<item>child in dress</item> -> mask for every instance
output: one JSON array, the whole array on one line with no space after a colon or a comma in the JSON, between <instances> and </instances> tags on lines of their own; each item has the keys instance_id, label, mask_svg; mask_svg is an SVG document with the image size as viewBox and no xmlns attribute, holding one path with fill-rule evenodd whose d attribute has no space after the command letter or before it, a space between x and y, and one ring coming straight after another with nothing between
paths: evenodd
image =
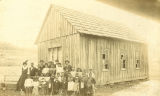
<instances>
[{"instance_id":1,"label":"child in dress","mask_svg":"<svg viewBox=\"0 0 160 96\"><path fill-rule=\"evenodd\" d=\"M49 64L45 63L45 68L43 68L42 72L44 77L45 76L48 74L49 74L49 70L48 65Z\"/></svg>"},{"instance_id":2,"label":"child in dress","mask_svg":"<svg viewBox=\"0 0 160 96\"><path fill-rule=\"evenodd\" d=\"M72 71L70 72L73 78L74 77L76 76L76 72L74 67L72 67Z\"/></svg>"},{"instance_id":3,"label":"child in dress","mask_svg":"<svg viewBox=\"0 0 160 96\"><path fill-rule=\"evenodd\" d=\"M82 77L82 72L81 68L77 68L76 72L76 76Z\"/></svg>"},{"instance_id":4,"label":"child in dress","mask_svg":"<svg viewBox=\"0 0 160 96\"><path fill-rule=\"evenodd\" d=\"M60 73L57 73L57 78L59 82L62 82L62 78Z\"/></svg>"},{"instance_id":5,"label":"child in dress","mask_svg":"<svg viewBox=\"0 0 160 96\"><path fill-rule=\"evenodd\" d=\"M39 89L39 83L38 78L35 78L33 82L33 91L32 92L33 96L39 96L39 92L38 87Z\"/></svg>"},{"instance_id":6,"label":"child in dress","mask_svg":"<svg viewBox=\"0 0 160 96\"><path fill-rule=\"evenodd\" d=\"M47 94L47 83L45 77L40 77L39 80L40 80L40 84L41 92L40 91L41 95L43 95Z\"/></svg>"},{"instance_id":7,"label":"child in dress","mask_svg":"<svg viewBox=\"0 0 160 96\"><path fill-rule=\"evenodd\" d=\"M74 90L74 95L77 96L79 95L79 86L80 88L79 83L80 85L79 81L79 77L75 77Z\"/></svg>"},{"instance_id":8,"label":"child in dress","mask_svg":"<svg viewBox=\"0 0 160 96\"><path fill-rule=\"evenodd\" d=\"M32 78L28 75L26 80L25 81L24 85L25 87L26 92L26 96L31 96L32 92L33 83L33 79L30 79Z\"/></svg>"},{"instance_id":9,"label":"child in dress","mask_svg":"<svg viewBox=\"0 0 160 96\"><path fill-rule=\"evenodd\" d=\"M47 74L45 78L46 84L46 95L49 95L51 88L51 83L49 74Z\"/></svg>"},{"instance_id":10,"label":"child in dress","mask_svg":"<svg viewBox=\"0 0 160 96\"><path fill-rule=\"evenodd\" d=\"M94 75L93 69L89 69L88 76L88 78L90 74L92 78L95 78L95 73Z\"/></svg>"},{"instance_id":11,"label":"child in dress","mask_svg":"<svg viewBox=\"0 0 160 96\"><path fill-rule=\"evenodd\" d=\"M63 71L64 72L63 68L61 64L62 63L58 63L56 67L56 73L60 73L60 75Z\"/></svg>"},{"instance_id":12,"label":"child in dress","mask_svg":"<svg viewBox=\"0 0 160 96\"><path fill-rule=\"evenodd\" d=\"M74 84L73 79L74 78L70 77L68 79L68 85L67 92L68 96L71 96L74 92Z\"/></svg>"}]
</instances>

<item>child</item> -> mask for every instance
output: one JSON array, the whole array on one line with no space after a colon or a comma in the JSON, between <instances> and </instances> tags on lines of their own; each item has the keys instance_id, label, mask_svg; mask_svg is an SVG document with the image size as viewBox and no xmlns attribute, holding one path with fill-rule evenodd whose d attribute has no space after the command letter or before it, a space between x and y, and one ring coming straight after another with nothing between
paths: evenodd
<instances>
[{"instance_id":1,"label":"child","mask_svg":"<svg viewBox=\"0 0 160 96\"><path fill-rule=\"evenodd\" d=\"M70 72L72 76L73 77L77 76L76 75L75 67L74 69L72 66L72 71Z\"/></svg>"},{"instance_id":2,"label":"child","mask_svg":"<svg viewBox=\"0 0 160 96\"><path fill-rule=\"evenodd\" d=\"M39 96L39 90L38 92L39 83L38 78L35 78L33 82L33 91L32 92L33 96Z\"/></svg>"},{"instance_id":3,"label":"child","mask_svg":"<svg viewBox=\"0 0 160 96\"><path fill-rule=\"evenodd\" d=\"M62 80L61 74L59 73L57 73L57 78L60 83Z\"/></svg>"},{"instance_id":4,"label":"child","mask_svg":"<svg viewBox=\"0 0 160 96\"><path fill-rule=\"evenodd\" d=\"M42 77L40 81L41 83L41 93L42 95L46 95L47 93L47 85L46 81L44 77Z\"/></svg>"},{"instance_id":5,"label":"child","mask_svg":"<svg viewBox=\"0 0 160 96\"><path fill-rule=\"evenodd\" d=\"M60 73L57 73L57 78L59 82L60 86L59 84L59 92L57 92L61 94L62 92L62 77Z\"/></svg>"},{"instance_id":6,"label":"child","mask_svg":"<svg viewBox=\"0 0 160 96\"><path fill-rule=\"evenodd\" d=\"M52 72L50 80L51 82L51 93L49 94L54 95L54 91L55 89L54 84L55 74L53 73Z\"/></svg>"},{"instance_id":7,"label":"child","mask_svg":"<svg viewBox=\"0 0 160 96\"><path fill-rule=\"evenodd\" d=\"M93 79L92 74L89 74L89 76L87 80L87 84L86 82L87 86L86 85L87 89L87 96L93 96L95 91L93 90L95 90L94 86L96 82L94 78Z\"/></svg>"},{"instance_id":8,"label":"child","mask_svg":"<svg viewBox=\"0 0 160 96\"><path fill-rule=\"evenodd\" d=\"M77 70L76 71L78 72L76 72L77 76L82 77L82 72L81 68L77 68Z\"/></svg>"},{"instance_id":9,"label":"child","mask_svg":"<svg viewBox=\"0 0 160 96\"><path fill-rule=\"evenodd\" d=\"M49 67L49 73L51 77L52 74L56 74L56 67L52 62L51 67L50 69Z\"/></svg>"},{"instance_id":10,"label":"child","mask_svg":"<svg viewBox=\"0 0 160 96\"><path fill-rule=\"evenodd\" d=\"M94 75L93 69L89 69L88 76L88 78L90 74L92 78L95 78L95 73Z\"/></svg>"},{"instance_id":11,"label":"child","mask_svg":"<svg viewBox=\"0 0 160 96\"><path fill-rule=\"evenodd\" d=\"M42 72L45 77L48 73L49 75L49 70L48 65L49 64L45 63L45 68L43 68Z\"/></svg>"},{"instance_id":12,"label":"child","mask_svg":"<svg viewBox=\"0 0 160 96\"><path fill-rule=\"evenodd\" d=\"M68 88L67 92L68 96L71 96L73 94L74 90L74 84L73 79L74 78L70 77L67 79L69 80L68 82L68 86L67 90Z\"/></svg>"},{"instance_id":13,"label":"child","mask_svg":"<svg viewBox=\"0 0 160 96\"><path fill-rule=\"evenodd\" d=\"M58 79L59 78L55 78L54 85L53 84L55 91L54 89L54 94L56 94L56 96L59 92L60 87L60 83Z\"/></svg>"},{"instance_id":14,"label":"child","mask_svg":"<svg viewBox=\"0 0 160 96\"><path fill-rule=\"evenodd\" d=\"M51 93L51 80L49 80L48 83L48 88L47 95L50 95Z\"/></svg>"},{"instance_id":15,"label":"child","mask_svg":"<svg viewBox=\"0 0 160 96\"><path fill-rule=\"evenodd\" d=\"M80 80L80 96L86 96L86 92L85 94L86 89L84 88L86 88L85 84L86 86L86 82L87 80L86 75L83 75L81 79Z\"/></svg>"},{"instance_id":16,"label":"child","mask_svg":"<svg viewBox=\"0 0 160 96\"><path fill-rule=\"evenodd\" d=\"M48 95L49 95L49 91L51 88L51 84L49 74L48 74L44 77L46 82L45 91L46 89L45 94Z\"/></svg>"},{"instance_id":17,"label":"child","mask_svg":"<svg viewBox=\"0 0 160 96\"><path fill-rule=\"evenodd\" d=\"M58 63L56 67L56 73L60 73L60 75L63 71L64 72L63 68L61 64L62 63Z\"/></svg>"},{"instance_id":18,"label":"child","mask_svg":"<svg viewBox=\"0 0 160 96\"><path fill-rule=\"evenodd\" d=\"M33 84L33 78L32 80L28 74L26 81L25 79L24 87L25 85L26 95L27 96L31 96Z\"/></svg>"},{"instance_id":19,"label":"child","mask_svg":"<svg viewBox=\"0 0 160 96\"><path fill-rule=\"evenodd\" d=\"M74 93L75 95L76 96L79 94L79 77L75 77L74 89Z\"/></svg>"},{"instance_id":20,"label":"child","mask_svg":"<svg viewBox=\"0 0 160 96\"><path fill-rule=\"evenodd\" d=\"M62 80L62 84L61 82L62 86L62 92L63 96L66 96L67 94L67 84L68 84L67 80L63 75Z\"/></svg>"}]
</instances>

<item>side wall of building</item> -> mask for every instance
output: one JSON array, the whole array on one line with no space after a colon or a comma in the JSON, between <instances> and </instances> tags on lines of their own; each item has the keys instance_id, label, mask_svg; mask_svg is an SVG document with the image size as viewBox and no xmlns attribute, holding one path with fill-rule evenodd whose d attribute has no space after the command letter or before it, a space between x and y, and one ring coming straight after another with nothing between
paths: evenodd
<instances>
[{"instance_id":1,"label":"side wall of building","mask_svg":"<svg viewBox=\"0 0 160 96\"><path fill-rule=\"evenodd\" d=\"M96 79L98 84L103 84L117 82L133 80L140 79L148 78L148 59L147 48L145 44L127 41L109 38L92 36L82 35L80 37L80 50L81 48L80 57L80 64L82 68L91 68L95 71L96 75ZM122 69L121 54L121 52L124 52L126 56L126 68L124 69ZM108 69L106 70L102 70L104 69L103 60L104 57L101 55L106 54L107 51L108 57L107 56L104 58L108 58ZM140 60L140 67L138 68L136 68L136 52L138 52Z\"/></svg>"}]
</instances>

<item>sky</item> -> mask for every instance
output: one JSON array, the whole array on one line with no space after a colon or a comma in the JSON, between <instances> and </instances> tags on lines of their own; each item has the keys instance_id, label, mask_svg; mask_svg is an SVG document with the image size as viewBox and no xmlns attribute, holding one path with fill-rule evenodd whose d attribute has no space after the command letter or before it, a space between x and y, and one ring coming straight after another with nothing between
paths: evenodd
<instances>
[{"instance_id":1,"label":"sky","mask_svg":"<svg viewBox=\"0 0 160 96\"><path fill-rule=\"evenodd\" d=\"M42 24L44 18L47 10L48 10L49 2L45 2L48 0L1 0L0 3L0 41L3 41L8 42L21 47L28 47L30 48L35 47L34 42Z\"/></svg>"},{"instance_id":2,"label":"sky","mask_svg":"<svg viewBox=\"0 0 160 96\"><path fill-rule=\"evenodd\" d=\"M160 28L160 23L147 18L136 15L120 9L119 8L115 8L109 5L104 4L95 0L45 0L0 0L0 41L3 41L8 42L21 47L31 48L35 48L36 46L34 43L39 32L46 14L49 7L51 3L76 10L92 15L94 15L107 20L107 19L115 21L127 26L134 31L144 38L148 40L146 41L152 46L156 46L160 43L158 39Z\"/></svg>"}]
</instances>

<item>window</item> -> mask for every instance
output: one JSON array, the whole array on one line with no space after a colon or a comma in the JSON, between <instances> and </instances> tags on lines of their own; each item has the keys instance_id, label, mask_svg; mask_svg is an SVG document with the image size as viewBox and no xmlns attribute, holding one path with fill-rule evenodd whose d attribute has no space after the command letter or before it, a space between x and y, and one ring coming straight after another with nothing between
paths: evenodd
<instances>
[{"instance_id":1,"label":"window","mask_svg":"<svg viewBox=\"0 0 160 96\"><path fill-rule=\"evenodd\" d=\"M105 60L105 54L102 54L102 59Z\"/></svg>"},{"instance_id":2,"label":"window","mask_svg":"<svg viewBox=\"0 0 160 96\"><path fill-rule=\"evenodd\" d=\"M140 51L136 51L136 58L135 56L136 60L136 66L135 64L136 69L139 69L140 67L140 62L141 64L140 57Z\"/></svg>"},{"instance_id":3,"label":"window","mask_svg":"<svg viewBox=\"0 0 160 96\"><path fill-rule=\"evenodd\" d=\"M48 49L49 53L49 61L51 61L55 62L55 60L58 60L61 64L62 62L62 48L60 47L53 47L55 48L50 48Z\"/></svg>"},{"instance_id":4,"label":"window","mask_svg":"<svg viewBox=\"0 0 160 96\"><path fill-rule=\"evenodd\" d=\"M102 55L103 67L103 71L105 71L109 69L109 50L108 49L104 51Z\"/></svg>"},{"instance_id":5,"label":"window","mask_svg":"<svg viewBox=\"0 0 160 96\"><path fill-rule=\"evenodd\" d=\"M127 63L127 55L125 50L121 50L120 57L121 67L122 69L126 69L127 65L126 67Z\"/></svg>"}]
</instances>

